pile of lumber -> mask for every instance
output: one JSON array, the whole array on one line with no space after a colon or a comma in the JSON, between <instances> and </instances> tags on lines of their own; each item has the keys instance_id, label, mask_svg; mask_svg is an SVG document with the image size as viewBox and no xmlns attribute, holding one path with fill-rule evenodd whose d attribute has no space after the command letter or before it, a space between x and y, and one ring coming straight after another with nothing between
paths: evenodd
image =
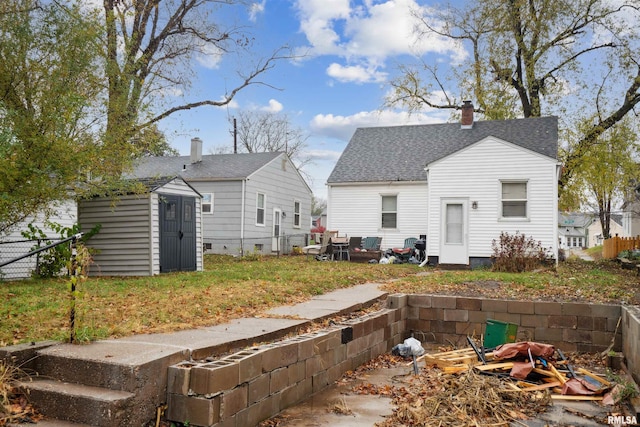
<instances>
[{"instance_id":1,"label":"pile of lumber","mask_svg":"<svg viewBox=\"0 0 640 427\"><path fill-rule=\"evenodd\" d=\"M529 352L524 354L518 354L509 358L502 358L499 353L500 347L496 350L480 354L477 348L470 348L461 349L436 353L428 353L422 356L418 360L424 360L427 367L437 367L447 374L458 374L472 370L477 373L494 376L503 379L508 387L517 392L532 392L544 390L549 390L552 399L563 400L580 400L601 401L615 398L610 393L615 385L600 375L583 368L574 368L561 352L552 348L553 355L537 356ZM518 346L523 343L513 343Z\"/></svg>"}]
</instances>

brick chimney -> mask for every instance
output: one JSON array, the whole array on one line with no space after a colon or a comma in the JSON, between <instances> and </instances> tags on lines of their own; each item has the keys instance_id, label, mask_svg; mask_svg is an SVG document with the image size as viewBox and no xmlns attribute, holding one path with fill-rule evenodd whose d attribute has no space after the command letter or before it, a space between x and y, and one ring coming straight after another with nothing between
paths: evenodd
<instances>
[{"instance_id":1,"label":"brick chimney","mask_svg":"<svg viewBox=\"0 0 640 427\"><path fill-rule=\"evenodd\" d=\"M202 147L203 143L201 139L197 137L191 139L191 145L190 160L191 164L197 163L202 161Z\"/></svg>"},{"instance_id":2,"label":"brick chimney","mask_svg":"<svg viewBox=\"0 0 640 427\"><path fill-rule=\"evenodd\" d=\"M465 100L461 108L461 129L468 129L472 128L473 124L473 103L469 100Z\"/></svg>"}]
</instances>

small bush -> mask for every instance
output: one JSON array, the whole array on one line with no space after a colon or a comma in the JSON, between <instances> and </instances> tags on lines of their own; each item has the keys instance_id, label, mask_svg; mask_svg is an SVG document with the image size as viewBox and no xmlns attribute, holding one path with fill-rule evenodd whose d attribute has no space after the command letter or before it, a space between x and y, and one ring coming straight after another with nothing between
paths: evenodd
<instances>
[{"instance_id":1,"label":"small bush","mask_svg":"<svg viewBox=\"0 0 640 427\"><path fill-rule=\"evenodd\" d=\"M519 272L530 271L545 263L547 259L547 250L542 246L541 242L517 232L513 236L505 232L501 232L499 241L493 240L492 245L493 254L492 256L493 264L492 271L509 272Z\"/></svg>"},{"instance_id":2,"label":"small bush","mask_svg":"<svg viewBox=\"0 0 640 427\"><path fill-rule=\"evenodd\" d=\"M621 251L618 255L618 258L624 258L629 260L632 261L640 260L640 250L634 250L636 249L632 250L625 250Z\"/></svg>"}]
</instances>

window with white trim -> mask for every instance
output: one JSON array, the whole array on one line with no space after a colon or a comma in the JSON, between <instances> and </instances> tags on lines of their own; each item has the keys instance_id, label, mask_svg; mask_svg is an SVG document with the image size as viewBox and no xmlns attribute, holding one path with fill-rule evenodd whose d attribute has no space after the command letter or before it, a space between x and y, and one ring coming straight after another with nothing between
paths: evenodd
<instances>
[{"instance_id":1,"label":"window with white trim","mask_svg":"<svg viewBox=\"0 0 640 427\"><path fill-rule=\"evenodd\" d=\"M266 198L265 194L261 193L257 193L256 206L256 225L265 225L265 214Z\"/></svg>"},{"instance_id":2,"label":"window with white trim","mask_svg":"<svg viewBox=\"0 0 640 427\"><path fill-rule=\"evenodd\" d=\"M501 189L502 218L527 218L527 181L524 182L501 182Z\"/></svg>"},{"instance_id":3,"label":"window with white trim","mask_svg":"<svg viewBox=\"0 0 640 427\"><path fill-rule=\"evenodd\" d=\"M214 206L214 198L213 193L203 193L202 196L202 213L205 214L213 214Z\"/></svg>"},{"instance_id":4,"label":"window with white trim","mask_svg":"<svg viewBox=\"0 0 640 427\"><path fill-rule=\"evenodd\" d=\"M294 201L294 212L293 227L296 228L300 228L301 224L301 204L298 200Z\"/></svg>"},{"instance_id":5,"label":"window with white trim","mask_svg":"<svg viewBox=\"0 0 640 427\"><path fill-rule=\"evenodd\" d=\"M397 227L397 195L382 195L381 198L381 228L393 229Z\"/></svg>"}]
</instances>

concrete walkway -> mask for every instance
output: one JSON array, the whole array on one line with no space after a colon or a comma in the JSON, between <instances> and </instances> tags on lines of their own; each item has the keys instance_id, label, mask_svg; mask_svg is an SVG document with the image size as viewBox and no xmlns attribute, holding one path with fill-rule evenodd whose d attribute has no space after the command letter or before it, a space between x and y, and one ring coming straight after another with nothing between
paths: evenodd
<instances>
[{"instance_id":1,"label":"concrete walkway","mask_svg":"<svg viewBox=\"0 0 640 427\"><path fill-rule=\"evenodd\" d=\"M215 326L169 333L136 335L117 339L100 340L86 345L77 345L49 342L41 346L23 345L0 348L0 359L14 358L20 364L34 358L32 369L42 377L53 378L28 384L39 393L59 392L67 396L86 396L95 392L102 401L114 385L121 386L130 394L135 394L138 401L134 406L137 410L150 413L149 419L155 416L155 409L165 401L166 373L169 366L185 361L202 360L210 356L236 350L260 342L275 340L300 330L314 322L356 311L386 297L386 292L380 291L378 283L368 283L338 290L314 297L305 302L291 306L283 306L268 311L263 317L243 318ZM43 427L85 426L93 423L71 423L50 419L67 417L69 408L64 404L56 406L55 401L65 402L63 398L53 396L43 405L51 409L42 411L49 421L42 421L36 424ZM152 382L157 386L152 389L141 382ZM86 389L79 388L78 384L86 384ZM136 378L129 375L136 371ZM12 424L17 427L23 424Z\"/></svg>"}]
</instances>

